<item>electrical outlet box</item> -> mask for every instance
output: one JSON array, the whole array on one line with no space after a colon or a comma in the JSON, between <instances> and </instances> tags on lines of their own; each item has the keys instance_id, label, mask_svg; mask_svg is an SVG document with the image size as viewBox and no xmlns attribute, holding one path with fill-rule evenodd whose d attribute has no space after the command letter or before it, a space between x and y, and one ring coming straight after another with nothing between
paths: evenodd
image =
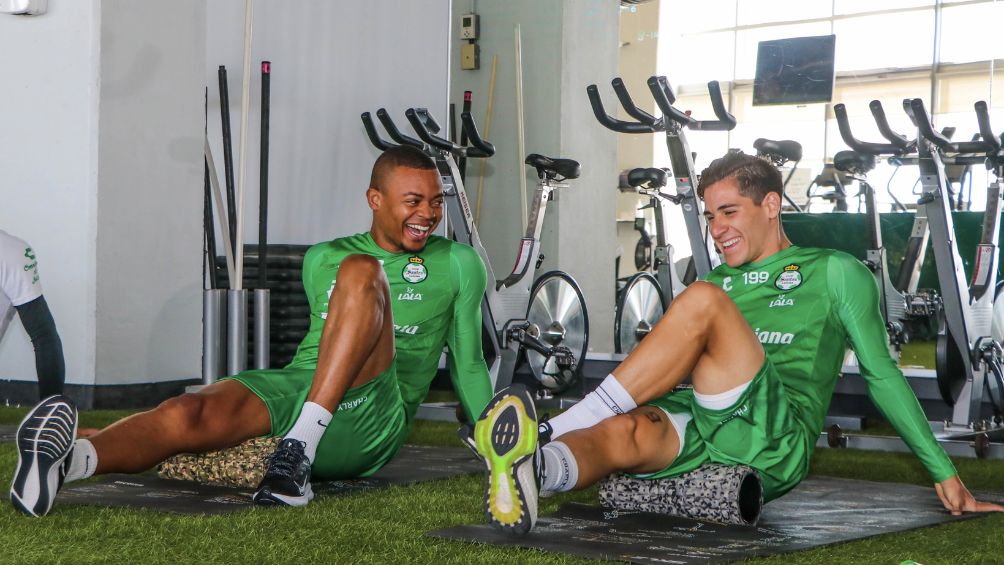
<instances>
[{"instance_id":1,"label":"electrical outlet box","mask_svg":"<svg viewBox=\"0 0 1004 565\"><path fill-rule=\"evenodd\" d=\"M479 15L471 13L471 14L462 15L460 31L460 39L469 40L477 40L479 35Z\"/></svg>"},{"instance_id":2,"label":"electrical outlet box","mask_svg":"<svg viewBox=\"0 0 1004 565\"><path fill-rule=\"evenodd\" d=\"M461 45L461 50L460 57L462 70L476 70L480 68L480 49L478 44L471 43Z\"/></svg>"},{"instance_id":3,"label":"electrical outlet box","mask_svg":"<svg viewBox=\"0 0 1004 565\"><path fill-rule=\"evenodd\" d=\"M45 13L47 9L47 0L0 0L0 13L4 13L18 15L40 15Z\"/></svg>"}]
</instances>

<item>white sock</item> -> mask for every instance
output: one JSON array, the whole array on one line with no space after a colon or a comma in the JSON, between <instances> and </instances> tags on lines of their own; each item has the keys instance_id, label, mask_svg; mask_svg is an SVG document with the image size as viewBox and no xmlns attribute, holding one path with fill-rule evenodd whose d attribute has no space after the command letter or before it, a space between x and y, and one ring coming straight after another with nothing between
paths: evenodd
<instances>
[{"instance_id":1,"label":"white sock","mask_svg":"<svg viewBox=\"0 0 1004 565\"><path fill-rule=\"evenodd\" d=\"M704 394L698 393L695 389L694 394L696 403L702 407L711 410L723 410L733 406L750 386L753 381L749 381L739 386L724 392L716 394Z\"/></svg>"},{"instance_id":2,"label":"white sock","mask_svg":"<svg viewBox=\"0 0 1004 565\"><path fill-rule=\"evenodd\" d=\"M97 464L97 456L96 451L92 443L86 439L78 439L74 443L70 456L70 463L64 481L67 482L89 478L93 475Z\"/></svg>"},{"instance_id":3,"label":"white sock","mask_svg":"<svg viewBox=\"0 0 1004 565\"><path fill-rule=\"evenodd\" d=\"M305 454L310 461L314 461L318 445L328 426L333 417L331 412L320 405L309 401L304 403L300 414L293 426L283 438L299 440L305 444Z\"/></svg>"},{"instance_id":4,"label":"white sock","mask_svg":"<svg viewBox=\"0 0 1004 565\"><path fill-rule=\"evenodd\" d=\"M567 445L559 441L552 441L541 448L544 465L541 487L541 491L560 492L569 491L575 487L578 477L577 461Z\"/></svg>"},{"instance_id":5,"label":"white sock","mask_svg":"<svg viewBox=\"0 0 1004 565\"><path fill-rule=\"evenodd\" d=\"M638 406L631 396L612 374L607 376L597 388L588 394L580 401L565 411L541 425L550 427L550 438L555 439L568 432L591 427L608 418L634 410Z\"/></svg>"}]
</instances>

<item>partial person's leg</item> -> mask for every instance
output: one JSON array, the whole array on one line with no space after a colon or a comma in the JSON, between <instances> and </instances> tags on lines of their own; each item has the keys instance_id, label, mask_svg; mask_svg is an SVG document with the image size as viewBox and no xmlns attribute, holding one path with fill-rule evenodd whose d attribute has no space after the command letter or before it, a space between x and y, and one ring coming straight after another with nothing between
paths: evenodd
<instances>
[{"instance_id":1,"label":"partial person's leg","mask_svg":"<svg viewBox=\"0 0 1004 565\"><path fill-rule=\"evenodd\" d=\"M328 314L320 341L318 363L308 400L333 411L348 389L369 382L389 367L394 358L394 334L388 282L379 261L373 257L365 255L350 255L343 260L337 274L337 283L329 299Z\"/></svg>"},{"instance_id":2,"label":"partial person's leg","mask_svg":"<svg viewBox=\"0 0 1004 565\"><path fill-rule=\"evenodd\" d=\"M603 382L599 387L570 409L540 426L543 439L556 439L571 431L591 427L607 418L624 413L668 393L690 376L696 393L700 395L714 395L733 390L750 382L764 362L763 348L741 313L726 293L711 283L696 282L675 299L667 312L653 330Z\"/></svg>"},{"instance_id":3,"label":"partial person's leg","mask_svg":"<svg viewBox=\"0 0 1004 565\"><path fill-rule=\"evenodd\" d=\"M270 428L269 414L263 401L238 381L225 380L211 385L197 393L185 394L166 400L155 409L130 416L111 425L87 439L92 445L98 458L94 474L119 472L132 473L143 471L178 453L200 453L235 446L248 439L267 434Z\"/></svg>"},{"instance_id":4,"label":"partial person's leg","mask_svg":"<svg viewBox=\"0 0 1004 565\"><path fill-rule=\"evenodd\" d=\"M77 429L77 412L70 399L58 395L45 399L30 412L19 427L17 435L19 458L12 483L10 497L16 508L26 514L40 516L48 513L58 490L64 482L88 477L96 473L142 471L176 453L205 451L231 446L251 437L266 433L269 428L269 414L263 402L239 382L225 381L213 385L196 394L187 394L167 400L155 409L128 417L85 439L72 441ZM67 457L70 463L64 467Z\"/></svg>"},{"instance_id":5,"label":"partial person's leg","mask_svg":"<svg viewBox=\"0 0 1004 565\"><path fill-rule=\"evenodd\" d=\"M629 413L609 418L590 428L571 432L543 446L544 470L542 490L559 492L588 487L614 472L625 472L640 474L658 471L671 465L680 452L684 432L675 428L666 412L655 406L647 405L634 409Z\"/></svg>"},{"instance_id":6,"label":"partial person's leg","mask_svg":"<svg viewBox=\"0 0 1004 565\"><path fill-rule=\"evenodd\" d=\"M389 285L378 259L365 255L349 255L340 264L334 288L329 299L327 316L319 344L318 361L308 395L295 422L270 457L265 475L254 495L256 504L303 506L314 497L310 485L311 466L316 458L318 446L333 418L333 414L349 389L369 383L392 367L394 356L393 319L390 304Z\"/></svg>"},{"instance_id":7,"label":"partial person's leg","mask_svg":"<svg viewBox=\"0 0 1004 565\"><path fill-rule=\"evenodd\" d=\"M394 353L393 319L390 307L389 286L379 261L367 255L350 255L343 260L338 270L335 287L329 299L328 313L319 344L318 361L311 387L300 415L285 437L303 442L307 459L314 460L317 446L332 418L332 414L348 390L369 382L388 369L393 361Z\"/></svg>"}]
</instances>

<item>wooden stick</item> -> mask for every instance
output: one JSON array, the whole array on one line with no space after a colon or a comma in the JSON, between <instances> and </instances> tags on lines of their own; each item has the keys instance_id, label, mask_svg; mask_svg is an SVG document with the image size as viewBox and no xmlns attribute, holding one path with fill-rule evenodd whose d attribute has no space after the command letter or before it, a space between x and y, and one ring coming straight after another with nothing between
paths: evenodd
<instances>
[{"instance_id":1,"label":"wooden stick","mask_svg":"<svg viewBox=\"0 0 1004 565\"><path fill-rule=\"evenodd\" d=\"M483 139L490 139L490 135L492 120L493 103L498 57L496 53L492 58L489 89L484 132ZM487 159L481 159L479 165L479 181L476 199L475 216L475 226L479 226L484 187L485 175L485 171Z\"/></svg>"},{"instance_id":2,"label":"wooden stick","mask_svg":"<svg viewBox=\"0 0 1004 565\"><path fill-rule=\"evenodd\" d=\"M235 263L235 279L230 287L237 290L243 289L244 254L243 250L246 179L247 159L246 143L248 126L248 117L250 106L250 88L253 9L254 0L246 0L244 40L242 94L240 143L239 141L240 167L238 178L238 196L236 238L234 243Z\"/></svg>"},{"instance_id":3,"label":"wooden stick","mask_svg":"<svg viewBox=\"0 0 1004 565\"><path fill-rule=\"evenodd\" d=\"M521 32L520 27L518 23L514 28L515 40L515 55L517 110L518 150L517 159L520 194L522 231L525 232L527 228L527 205L526 174L524 169L525 147L524 111L523 96L521 42Z\"/></svg>"}]
</instances>

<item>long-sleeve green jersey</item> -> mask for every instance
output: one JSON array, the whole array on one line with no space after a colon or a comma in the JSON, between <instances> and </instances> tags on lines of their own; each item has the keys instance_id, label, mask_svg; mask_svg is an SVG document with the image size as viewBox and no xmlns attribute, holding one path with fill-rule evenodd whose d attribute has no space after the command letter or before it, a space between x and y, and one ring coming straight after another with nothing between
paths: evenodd
<instances>
[{"instance_id":1,"label":"long-sleeve green jersey","mask_svg":"<svg viewBox=\"0 0 1004 565\"><path fill-rule=\"evenodd\" d=\"M481 304L487 284L485 267L473 248L438 236L431 236L425 248L418 253L390 253L377 245L367 232L312 246L305 255L302 276L310 307L310 328L288 368L316 368L321 334L327 315L329 297L335 286L338 267L347 255L356 254L373 256L381 262L389 284L396 354L395 365L400 389L410 422L429 389L445 344L450 350L450 372L453 385L469 418L474 418L482 411L492 396L492 386L483 355L481 340Z\"/></svg>"},{"instance_id":2,"label":"long-sleeve green jersey","mask_svg":"<svg viewBox=\"0 0 1004 565\"><path fill-rule=\"evenodd\" d=\"M878 289L872 273L859 261L845 253L833 250L792 246L761 261L734 268L722 264L705 278L725 290L736 304L754 331L779 375L799 423L807 433L806 457L811 454L823 424L848 345L856 354L870 398L920 460L936 483L956 475L955 468L935 439L915 394L889 354L887 333L879 310Z\"/></svg>"}]
</instances>

